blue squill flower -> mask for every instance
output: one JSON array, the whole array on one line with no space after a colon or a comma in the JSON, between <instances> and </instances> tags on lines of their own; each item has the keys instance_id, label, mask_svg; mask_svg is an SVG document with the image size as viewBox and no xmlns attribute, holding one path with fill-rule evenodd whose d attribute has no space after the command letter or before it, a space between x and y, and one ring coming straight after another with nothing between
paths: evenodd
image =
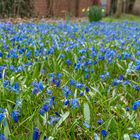
<instances>
[{"instance_id":1,"label":"blue squill flower","mask_svg":"<svg viewBox=\"0 0 140 140\"><path fill-rule=\"evenodd\" d=\"M138 132L134 134L131 134L131 137L137 139L135 140L140 140L140 134Z\"/></svg>"},{"instance_id":2,"label":"blue squill flower","mask_svg":"<svg viewBox=\"0 0 140 140\"><path fill-rule=\"evenodd\" d=\"M42 108L45 112L48 112L49 108L47 104L44 104Z\"/></svg>"},{"instance_id":3,"label":"blue squill flower","mask_svg":"<svg viewBox=\"0 0 140 140\"><path fill-rule=\"evenodd\" d=\"M134 111L138 109L139 107L140 109L140 100L136 101L135 101L132 106L132 110L134 110Z\"/></svg>"},{"instance_id":4,"label":"blue squill flower","mask_svg":"<svg viewBox=\"0 0 140 140\"><path fill-rule=\"evenodd\" d=\"M84 96L84 92L82 92L81 91L80 96Z\"/></svg>"},{"instance_id":5,"label":"blue squill flower","mask_svg":"<svg viewBox=\"0 0 140 140\"><path fill-rule=\"evenodd\" d=\"M39 111L39 114L43 116L44 116L45 112L46 111L41 108Z\"/></svg>"},{"instance_id":6,"label":"blue squill flower","mask_svg":"<svg viewBox=\"0 0 140 140\"><path fill-rule=\"evenodd\" d=\"M89 78L89 74L85 74L84 78L87 79Z\"/></svg>"},{"instance_id":7,"label":"blue squill flower","mask_svg":"<svg viewBox=\"0 0 140 140\"><path fill-rule=\"evenodd\" d=\"M73 98L75 99L72 99L71 104L73 109L78 108L79 108L80 104L79 106L79 102L77 98Z\"/></svg>"},{"instance_id":8,"label":"blue squill flower","mask_svg":"<svg viewBox=\"0 0 140 140\"><path fill-rule=\"evenodd\" d=\"M80 70L82 66L82 64L83 63L79 62L75 64L74 67L75 70Z\"/></svg>"},{"instance_id":9,"label":"blue squill flower","mask_svg":"<svg viewBox=\"0 0 140 140\"><path fill-rule=\"evenodd\" d=\"M107 132L106 130L102 130L101 133L102 136L105 137L106 137L108 133Z\"/></svg>"},{"instance_id":10,"label":"blue squill flower","mask_svg":"<svg viewBox=\"0 0 140 140\"><path fill-rule=\"evenodd\" d=\"M42 90L40 91L44 90L44 87L42 82L41 81L38 85L39 90Z\"/></svg>"},{"instance_id":11,"label":"blue squill flower","mask_svg":"<svg viewBox=\"0 0 140 140\"><path fill-rule=\"evenodd\" d=\"M115 78L112 84L113 86L117 86L122 82L120 80L116 79Z\"/></svg>"},{"instance_id":12,"label":"blue squill flower","mask_svg":"<svg viewBox=\"0 0 140 140\"><path fill-rule=\"evenodd\" d=\"M127 80L122 83L125 85L130 85L130 82Z\"/></svg>"},{"instance_id":13,"label":"blue squill flower","mask_svg":"<svg viewBox=\"0 0 140 140\"><path fill-rule=\"evenodd\" d=\"M104 61L102 60L104 60L104 56L100 55L99 57L98 55L98 60Z\"/></svg>"},{"instance_id":14,"label":"blue squill flower","mask_svg":"<svg viewBox=\"0 0 140 140\"><path fill-rule=\"evenodd\" d=\"M99 120L96 122L100 125L101 125L105 122L103 120Z\"/></svg>"},{"instance_id":15,"label":"blue squill flower","mask_svg":"<svg viewBox=\"0 0 140 140\"><path fill-rule=\"evenodd\" d=\"M79 89L81 89L85 86L81 83L79 82L75 84L75 87Z\"/></svg>"},{"instance_id":16,"label":"blue squill flower","mask_svg":"<svg viewBox=\"0 0 140 140\"><path fill-rule=\"evenodd\" d=\"M56 87L60 87L61 83L60 79L59 78L56 82Z\"/></svg>"},{"instance_id":17,"label":"blue squill flower","mask_svg":"<svg viewBox=\"0 0 140 140\"><path fill-rule=\"evenodd\" d=\"M64 101L64 105L66 105L66 106L70 104L70 102L71 101L68 100Z\"/></svg>"},{"instance_id":18,"label":"blue squill flower","mask_svg":"<svg viewBox=\"0 0 140 140\"><path fill-rule=\"evenodd\" d=\"M6 140L6 138L4 134L1 134L0 136L0 140Z\"/></svg>"},{"instance_id":19,"label":"blue squill flower","mask_svg":"<svg viewBox=\"0 0 140 140\"><path fill-rule=\"evenodd\" d=\"M131 109L128 107L126 107L126 111L129 111Z\"/></svg>"},{"instance_id":20,"label":"blue squill flower","mask_svg":"<svg viewBox=\"0 0 140 140\"><path fill-rule=\"evenodd\" d=\"M2 79L2 73L0 73L0 79Z\"/></svg>"},{"instance_id":21,"label":"blue squill flower","mask_svg":"<svg viewBox=\"0 0 140 140\"><path fill-rule=\"evenodd\" d=\"M35 87L32 92L32 94L37 95L39 91L38 88Z\"/></svg>"},{"instance_id":22,"label":"blue squill flower","mask_svg":"<svg viewBox=\"0 0 140 140\"><path fill-rule=\"evenodd\" d=\"M1 51L0 53L0 57L3 57L3 55Z\"/></svg>"},{"instance_id":23,"label":"blue squill flower","mask_svg":"<svg viewBox=\"0 0 140 140\"><path fill-rule=\"evenodd\" d=\"M60 120L60 117L55 116L51 116L53 117L50 117L50 125L52 125Z\"/></svg>"},{"instance_id":24,"label":"blue squill flower","mask_svg":"<svg viewBox=\"0 0 140 140\"><path fill-rule=\"evenodd\" d=\"M90 129L91 128L89 124L87 122L83 122L83 126L87 128L88 129Z\"/></svg>"},{"instance_id":25,"label":"blue squill flower","mask_svg":"<svg viewBox=\"0 0 140 140\"><path fill-rule=\"evenodd\" d=\"M4 81L3 84L4 88L8 88L10 85L10 81L8 80Z\"/></svg>"},{"instance_id":26,"label":"blue squill flower","mask_svg":"<svg viewBox=\"0 0 140 140\"><path fill-rule=\"evenodd\" d=\"M131 87L137 91L140 91L140 87L136 85L134 85Z\"/></svg>"},{"instance_id":27,"label":"blue squill flower","mask_svg":"<svg viewBox=\"0 0 140 140\"><path fill-rule=\"evenodd\" d=\"M134 67L134 70L139 71L140 69L140 65L138 65Z\"/></svg>"},{"instance_id":28,"label":"blue squill flower","mask_svg":"<svg viewBox=\"0 0 140 140\"><path fill-rule=\"evenodd\" d=\"M64 94L65 98L68 98L69 95L73 95L72 94L68 86L64 86L66 87L62 88L62 90Z\"/></svg>"},{"instance_id":29,"label":"blue squill flower","mask_svg":"<svg viewBox=\"0 0 140 140\"><path fill-rule=\"evenodd\" d=\"M15 110L11 113L11 117L15 123L17 123L20 115L20 112Z\"/></svg>"},{"instance_id":30,"label":"blue squill flower","mask_svg":"<svg viewBox=\"0 0 140 140\"><path fill-rule=\"evenodd\" d=\"M38 128L35 127L33 133L33 140L39 140L39 132Z\"/></svg>"},{"instance_id":31,"label":"blue squill flower","mask_svg":"<svg viewBox=\"0 0 140 140\"><path fill-rule=\"evenodd\" d=\"M5 117L3 113L0 113L0 124L2 122Z\"/></svg>"},{"instance_id":32,"label":"blue squill flower","mask_svg":"<svg viewBox=\"0 0 140 140\"><path fill-rule=\"evenodd\" d=\"M48 89L47 92L48 95L52 95L52 90Z\"/></svg>"},{"instance_id":33,"label":"blue squill flower","mask_svg":"<svg viewBox=\"0 0 140 140\"><path fill-rule=\"evenodd\" d=\"M87 93L90 91L90 90L87 86L85 89Z\"/></svg>"},{"instance_id":34,"label":"blue squill flower","mask_svg":"<svg viewBox=\"0 0 140 140\"><path fill-rule=\"evenodd\" d=\"M61 117L60 113L56 111L55 114L60 117Z\"/></svg>"},{"instance_id":35,"label":"blue squill flower","mask_svg":"<svg viewBox=\"0 0 140 140\"><path fill-rule=\"evenodd\" d=\"M69 83L71 86L75 86L76 82L76 81L71 79L69 82Z\"/></svg>"},{"instance_id":36,"label":"blue squill flower","mask_svg":"<svg viewBox=\"0 0 140 140\"><path fill-rule=\"evenodd\" d=\"M19 83L15 83L13 86L12 85L10 89L12 89L10 90L16 92L18 95L19 91Z\"/></svg>"},{"instance_id":37,"label":"blue squill flower","mask_svg":"<svg viewBox=\"0 0 140 140\"><path fill-rule=\"evenodd\" d=\"M70 60L66 60L66 63L68 67L71 65L71 61Z\"/></svg>"},{"instance_id":38,"label":"blue squill flower","mask_svg":"<svg viewBox=\"0 0 140 140\"><path fill-rule=\"evenodd\" d=\"M57 78L60 79L61 79L62 75L61 73L57 73Z\"/></svg>"}]
</instances>

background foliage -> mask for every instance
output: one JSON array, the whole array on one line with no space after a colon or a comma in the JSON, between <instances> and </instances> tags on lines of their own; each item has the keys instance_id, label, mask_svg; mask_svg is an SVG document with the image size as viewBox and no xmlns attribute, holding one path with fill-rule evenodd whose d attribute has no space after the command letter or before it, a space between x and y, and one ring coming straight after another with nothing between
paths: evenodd
<instances>
[{"instance_id":1,"label":"background foliage","mask_svg":"<svg viewBox=\"0 0 140 140\"><path fill-rule=\"evenodd\" d=\"M33 14L32 11L32 7L33 9L32 5L32 1L30 0L3 0L1 1L0 2L0 16L1 18L12 17L20 17L18 16L22 17L26 17L24 16L28 17L32 15Z\"/></svg>"}]
</instances>

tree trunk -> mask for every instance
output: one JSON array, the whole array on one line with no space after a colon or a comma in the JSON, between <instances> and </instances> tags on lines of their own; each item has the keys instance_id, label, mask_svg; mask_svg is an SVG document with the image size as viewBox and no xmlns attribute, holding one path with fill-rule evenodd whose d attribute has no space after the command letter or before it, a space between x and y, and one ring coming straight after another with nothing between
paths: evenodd
<instances>
[{"instance_id":1,"label":"tree trunk","mask_svg":"<svg viewBox=\"0 0 140 140\"><path fill-rule=\"evenodd\" d=\"M134 4L133 11L134 14L139 15L140 15L140 0L136 0Z\"/></svg>"},{"instance_id":2,"label":"tree trunk","mask_svg":"<svg viewBox=\"0 0 140 140\"><path fill-rule=\"evenodd\" d=\"M126 0L123 0L123 13L126 13L126 9L127 5Z\"/></svg>"},{"instance_id":3,"label":"tree trunk","mask_svg":"<svg viewBox=\"0 0 140 140\"><path fill-rule=\"evenodd\" d=\"M78 17L79 15L79 0L76 0L75 7L75 17Z\"/></svg>"},{"instance_id":4,"label":"tree trunk","mask_svg":"<svg viewBox=\"0 0 140 140\"><path fill-rule=\"evenodd\" d=\"M101 5L101 0L92 0L92 5L99 6Z\"/></svg>"},{"instance_id":5,"label":"tree trunk","mask_svg":"<svg viewBox=\"0 0 140 140\"><path fill-rule=\"evenodd\" d=\"M123 0L118 0L117 3L117 9L115 15L115 17L119 18L121 16L123 7Z\"/></svg>"},{"instance_id":6,"label":"tree trunk","mask_svg":"<svg viewBox=\"0 0 140 140\"><path fill-rule=\"evenodd\" d=\"M53 9L54 11L53 6L53 0L47 0L47 6L48 12L48 16L51 17L53 16Z\"/></svg>"}]
</instances>

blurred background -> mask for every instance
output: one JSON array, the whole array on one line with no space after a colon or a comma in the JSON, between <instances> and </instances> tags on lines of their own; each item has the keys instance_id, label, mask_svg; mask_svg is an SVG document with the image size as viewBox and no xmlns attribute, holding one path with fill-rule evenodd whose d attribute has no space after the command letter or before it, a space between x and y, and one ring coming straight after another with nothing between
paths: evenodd
<instances>
[{"instance_id":1,"label":"blurred background","mask_svg":"<svg viewBox=\"0 0 140 140\"><path fill-rule=\"evenodd\" d=\"M127 14L140 15L140 0L0 0L0 18L5 18L14 17L12 18L19 17L23 18L26 17L64 17L68 16L75 17L81 17L85 16L85 12L90 6L95 5L102 7L104 9L106 17L107 16L114 16L118 17L122 14Z\"/></svg>"}]
</instances>

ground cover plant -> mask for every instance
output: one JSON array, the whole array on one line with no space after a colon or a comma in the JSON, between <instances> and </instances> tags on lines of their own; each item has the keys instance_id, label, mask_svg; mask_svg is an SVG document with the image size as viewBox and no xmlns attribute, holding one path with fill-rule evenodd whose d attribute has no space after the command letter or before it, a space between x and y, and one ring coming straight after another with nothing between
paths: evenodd
<instances>
[{"instance_id":1,"label":"ground cover plant","mask_svg":"<svg viewBox=\"0 0 140 140\"><path fill-rule=\"evenodd\" d=\"M9 23L1 23L0 26L0 140L16 140L45 140L49 139L64 140L98 140L102 139L109 140L121 140L140 139L140 52L140 24L133 22L109 23L101 22L95 23L64 23L52 24L40 23L36 24L30 23L23 23L14 25Z\"/></svg>"}]
</instances>

